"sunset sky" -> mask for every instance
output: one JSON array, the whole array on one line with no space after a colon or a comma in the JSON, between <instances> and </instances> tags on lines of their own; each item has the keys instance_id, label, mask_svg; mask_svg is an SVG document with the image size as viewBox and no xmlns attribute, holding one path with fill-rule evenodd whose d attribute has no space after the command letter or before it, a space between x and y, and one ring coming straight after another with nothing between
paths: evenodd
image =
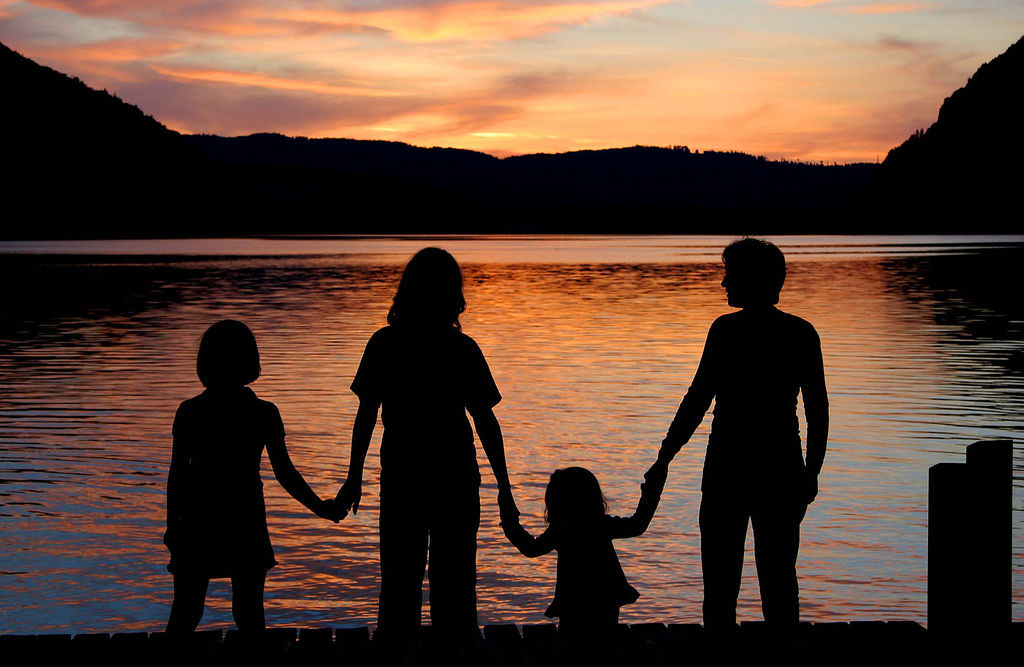
<instances>
[{"instance_id":1,"label":"sunset sky","mask_svg":"<svg viewBox=\"0 0 1024 667\"><path fill-rule=\"evenodd\" d=\"M1020 0L949 0L913 2L854 0L177 0L0 0L0 41L32 59L119 95L175 130L233 135L270 131L293 135L399 140L419 145L471 148L500 155L625 146L639 144L742 151L774 157L818 161L876 161L911 132L934 121L940 103L978 68L1024 35L1024 3Z\"/></svg>"}]
</instances>

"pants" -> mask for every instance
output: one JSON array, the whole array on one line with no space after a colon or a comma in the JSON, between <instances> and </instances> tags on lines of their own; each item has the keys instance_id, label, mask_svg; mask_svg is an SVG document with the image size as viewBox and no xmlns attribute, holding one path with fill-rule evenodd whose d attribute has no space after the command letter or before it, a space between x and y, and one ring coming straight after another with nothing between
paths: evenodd
<instances>
[{"instance_id":1,"label":"pants","mask_svg":"<svg viewBox=\"0 0 1024 667\"><path fill-rule=\"evenodd\" d=\"M799 595L796 568L799 546L799 530L807 505L791 497L772 498L765 494L760 497L745 497L717 490L703 493L699 518L704 589L703 615L705 628L712 630L730 628L736 623L736 606L739 593L748 521L753 525L755 559L765 621L775 625L796 624L799 618Z\"/></svg>"},{"instance_id":2,"label":"pants","mask_svg":"<svg viewBox=\"0 0 1024 667\"><path fill-rule=\"evenodd\" d=\"M412 485L382 485L380 509L380 557L381 579L377 632L389 641L406 642L415 639L420 625L424 572L428 562L430 616L435 639L448 643L469 643L478 635L476 604L476 539L480 518L479 484L474 480L469 484L448 485L443 489L412 491Z\"/></svg>"}]
</instances>

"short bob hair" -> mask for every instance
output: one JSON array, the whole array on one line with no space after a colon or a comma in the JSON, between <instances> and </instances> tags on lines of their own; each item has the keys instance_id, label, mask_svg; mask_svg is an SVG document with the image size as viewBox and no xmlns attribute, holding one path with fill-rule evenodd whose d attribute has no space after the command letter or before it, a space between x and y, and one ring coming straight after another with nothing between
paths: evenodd
<instances>
[{"instance_id":1,"label":"short bob hair","mask_svg":"<svg viewBox=\"0 0 1024 667\"><path fill-rule=\"evenodd\" d=\"M217 322L209 327L203 335L199 345L196 364L197 375L204 387L219 387L244 386L256 380L260 375L261 369L258 349L254 335L244 323L229 319Z\"/></svg>"},{"instance_id":2,"label":"short bob hair","mask_svg":"<svg viewBox=\"0 0 1024 667\"><path fill-rule=\"evenodd\" d=\"M461 331L459 316L467 309L463 291L463 279L459 265L451 254L441 248L427 247L417 252L406 265L386 321L391 325L425 325L433 327L452 327Z\"/></svg>"},{"instance_id":3,"label":"short bob hair","mask_svg":"<svg viewBox=\"0 0 1024 667\"><path fill-rule=\"evenodd\" d=\"M745 295L755 304L777 304L786 278L786 263L784 255L778 247L766 240L747 237L728 244L722 254L722 259L732 279L742 286Z\"/></svg>"},{"instance_id":4,"label":"short bob hair","mask_svg":"<svg viewBox=\"0 0 1024 667\"><path fill-rule=\"evenodd\" d=\"M587 469L580 467L568 467L555 470L551 476L545 494L545 518L548 523L560 523L593 520L598 519L607 513L607 502L595 475Z\"/></svg>"}]
</instances>

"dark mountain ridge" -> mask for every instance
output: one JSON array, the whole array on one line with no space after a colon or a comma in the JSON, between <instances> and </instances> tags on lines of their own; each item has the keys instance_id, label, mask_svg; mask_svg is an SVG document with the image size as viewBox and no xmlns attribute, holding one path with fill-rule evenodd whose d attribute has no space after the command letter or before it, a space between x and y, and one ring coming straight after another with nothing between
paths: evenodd
<instances>
[{"instance_id":1,"label":"dark mountain ridge","mask_svg":"<svg viewBox=\"0 0 1024 667\"><path fill-rule=\"evenodd\" d=\"M308 138L266 134L229 138L207 135L182 135L170 130L136 107L0 46L0 69L13 95L0 111L6 134L4 159L17 175L5 182L5 199L22 223L6 226L5 237L158 236L289 233L490 232L498 231L647 233L754 233L908 231L998 231L998 220L982 220L965 227L961 219L934 211L922 221L922 187L944 170L948 156L984 155L963 131L956 129L985 118L987 138L1006 135L1003 126L1015 127L1019 142L1020 42L983 68L946 101L935 125L892 150L883 165L826 165L771 160L742 153L642 146L498 158L471 150L417 147L398 142ZM973 197L982 199L992 180L972 179ZM985 109L1008 101L1016 111L994 113ZM1019 181L1020 167L997 173Z\"/></svg>"}]
</instances>

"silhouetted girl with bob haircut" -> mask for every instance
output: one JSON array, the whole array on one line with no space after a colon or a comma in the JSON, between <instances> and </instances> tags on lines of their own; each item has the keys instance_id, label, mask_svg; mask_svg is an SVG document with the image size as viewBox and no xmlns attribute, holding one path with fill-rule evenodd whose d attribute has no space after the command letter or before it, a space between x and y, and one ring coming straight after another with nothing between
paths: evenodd
<instances>
[{"instance_id":1,"label":"silhouetted girl with bob haircut","mask_svg":"<svg viewBox=\"0 0 1024 667\"><path fill-rule=\"evenodd\" d=\"M247 633L265 630L263 595L266 572L276 563L268 532L260 469L262 454L266 447L277 480L295 499L325 519L332 508L310 489L291 461L286 448L281 417L275 404L260 399L246 386L260 376L259 353L254 336L244 323L226 319L210 326L201 339L195 368L205 391L181 403L174 418L172 455L167 484L167 528L164 539L171 556L168 569L174 576L174 595L167 633L194 632L202 617L210 578L232 578L232 610L238 629Z\"/></svg>"},{"instance_id":2,"label":"silhouetted girl with bob haircut","mask_svg":"<svg viewBox=\"0 0 1024 667\"><path fill-rule=\"evenodd\" d=\"M552 472L545 494L545 517L549 527L538 537L532 537L519 522L519 513L511 496L500 498L501 524L506 537L524 555L531 558L558 551L554 599L545 612L546 617L559 617L559 632L570 642L588 643L608 638L618 621L620 607L635 602L640 594L627 582L611 540L639 536L646 531L658 505L668 468L656 463L646 474L639 503L634 514L627 518L607 515L607 503L594 474L583 467L568 467Z\"/></svg>"},{"instance_id":3,"label":"silhouetted girl with bob haircut","mask_svg":"<svg viewBox=\"0 0 1024 667\"><path fill-rule=\"evenodd\" d=\"M461 271L455 259L441 248L424 248L413 256L405 268L387 318L388 325L370 336L351 387L360 401L353 428L349 472L336 500L340 510L359 511L364 462L380 409L384 429L380 452L380 553L381 585L376 636L400 647L415 639L420 623L424 572L429 555L430 614L435 637L445 643L464 645L474 641L478 633L476 609L476 539L480 515L480 476L468 410L496 480L500 496L510 493L502 435L492 408L502 399L478 344L461 330L459 318L466 308Z\"/></svg>"}]
</instances>

